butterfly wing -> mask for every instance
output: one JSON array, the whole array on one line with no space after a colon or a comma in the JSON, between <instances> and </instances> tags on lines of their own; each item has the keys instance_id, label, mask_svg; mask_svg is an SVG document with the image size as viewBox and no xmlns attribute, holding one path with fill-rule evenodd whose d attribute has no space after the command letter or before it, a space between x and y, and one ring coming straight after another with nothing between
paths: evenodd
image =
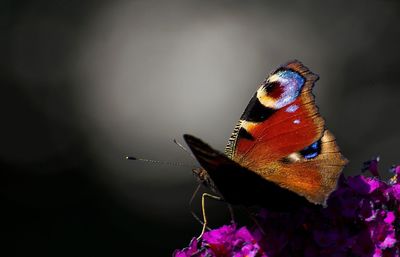
<instances>
[{"instance_id":1,"label":"butterfly wing","mask_svg":"<svg viewBox=\"0 0 400 257\"><path fill-rule=\"evenodd\" d=\"M287 210L306 205L308 202L305 198L297 194L283 188L274 183L263 178L258 174L245 168L223 154L212 148L194 136L188 135L184 135L184 139L201 165L207 172L208 175L216 186L216 190L223 196L226 201L233 204L242 204L248 206L259 205L266 206L270 209L277 210Z\"/></svg>"},{"instance_id":2,"label":"butterfly wing","mask_svg":"<svg viewBox=\"0 0 400 257\"><path fill-rule=\"evenodd\" d=\"M314 74L299 61L292 61L274 71L261 85L251 100L240 119L229 141L225 152L229 158L266 179L307 198L312 203L324 203L329 194L336 188L337 181L343 167L348 162L340 153L334 137L325 127L324 120L320 115L314 101L314 97L311 91L318 76Z\"/></svg>"}]
</instances>

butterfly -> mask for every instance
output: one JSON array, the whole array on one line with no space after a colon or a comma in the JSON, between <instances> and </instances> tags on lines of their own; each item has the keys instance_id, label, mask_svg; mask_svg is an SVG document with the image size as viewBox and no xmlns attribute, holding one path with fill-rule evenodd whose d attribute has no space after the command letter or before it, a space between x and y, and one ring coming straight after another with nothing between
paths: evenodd
<instances>
[{"instance_id":1,"label":"butterfly","mask_svg":"<svg viewBox=\"0 0 400 257\"><path fill-rule=\"evenodd\" d=\"M320 78L300 62L295 60L278 67L261 84L249 103L237 124L229 140L224 153L217 151L199 139L191 135L185 134L184 139L202 167L193 171L199 180L229 203L247 206L252 206L256 205L278 210L285 210L308 204L323 205L332 191L334 191L343 168L348 162L340 152L333 134L325 128L325 122L319 113L312 92L313 84Z\"/></svg>"}]
</instances>

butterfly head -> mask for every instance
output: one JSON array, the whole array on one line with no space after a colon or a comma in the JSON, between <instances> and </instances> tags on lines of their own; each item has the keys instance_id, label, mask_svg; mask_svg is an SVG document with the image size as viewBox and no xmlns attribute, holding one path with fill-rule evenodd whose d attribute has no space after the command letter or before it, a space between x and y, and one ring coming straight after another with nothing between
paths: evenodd
<instances>
[{"instance_id":1,"label":"butterfly head","mask_svg":"<svg viewBox=\"0 0 400 257\"><path fill-rule=\"evenodd\" d=\"M194 175L198 181L198 182L202 184L206 184L207 180L209 180L210 179L208 174L206 170L203 168L202 167L198 168L192 169L192 171Z\"/></svg>"},{"instance_id":2,"label":"butterfly head","mask_svg":"<svg viewBox=\"0 0 400 257\"><path fill-rule=\"evenodd\" d=\"M213 191L217 191L216 187L214 183L208 173L204 168L200 167L200 168L193 169L192 171L198 182L199 183L213 190Z\"/></svg>"}]
</instances>

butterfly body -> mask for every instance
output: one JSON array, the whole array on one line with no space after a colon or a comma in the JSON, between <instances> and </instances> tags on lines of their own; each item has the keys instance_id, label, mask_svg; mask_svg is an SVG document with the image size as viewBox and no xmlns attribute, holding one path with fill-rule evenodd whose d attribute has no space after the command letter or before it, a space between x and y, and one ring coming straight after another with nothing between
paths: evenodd
<instances>
[{"instance_id":1,"label":"butterfly body","mask_svg":"<svg viewBox=\"0 0 400 257\"><path fill-rule=\"evenodd\" d=\"M260 86L250 101L234 130L225 150L225 154L220 153L193 136L185 135L184 138L202 167L197 173L199 179L229 202L235 204L271 206L281 207L308 203L323 204L329 195L335 188L342 169L347 161L341 154L333 136L325 127L325 122L319 113L314 101L314 97L311 91L318 76L314 74L298 61L293 61L276 69Z\"/></svg>"}]
</instances>

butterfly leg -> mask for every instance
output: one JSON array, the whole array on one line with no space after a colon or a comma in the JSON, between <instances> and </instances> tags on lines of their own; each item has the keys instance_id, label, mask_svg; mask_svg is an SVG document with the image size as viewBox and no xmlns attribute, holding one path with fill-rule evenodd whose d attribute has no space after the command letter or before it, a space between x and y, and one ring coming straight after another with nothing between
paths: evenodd
<instances>
[{"instance_id":1,"label":"butterfly leg","mask_svg":"<svg viewBox=\"0 0 400 257\"><path fill-rule=\"evenodd\" d=\"M231 218L231 222L234 223L235 223L235 219L234 212L233 208L231 204L227 203L228 208L230 213Z\"/></svg>"},{"instance_id":2,"label":"butterfly leg","mask_svg":"<svg viewBox=\"0 0 400 257\"><path fill-rule=\"evenodd\" d=\"M247 208L244 209L246 210L247 214L258 228L262 233L265 237L266 234L263 228L255 216L256 215Z\"/></svg>"},{"instance_id":3,"label":"butterfly leg","mask_svg":"<svg viewBox=\"0 0 400 257\"><path fill-rule=\"evenodd\" d=\"M193 193L191 198L189 202L189 206L192 216L202 225L204 225L204 223L193 210L192 204L194 199L198 192L201 186L201 184L199 184ZM209 229L208 226L207 229Z\"/></svg>"},{"instance_id":4,"label":"butterfly leg","mask_svg":"<svg viewBox=\"0 0 400 257\"><path fill-rule=\"evenodd\" d=\"M207 225L207 219L205 209L205 198L208 197L215 200L222 201L223 199L221 197L213 195L207 193L203 193L202 196L202 205L203 223L203 227L201 233L197 238L199 240L200 240L204 233L206 229Z\"/></svg>"}]
</instances>

